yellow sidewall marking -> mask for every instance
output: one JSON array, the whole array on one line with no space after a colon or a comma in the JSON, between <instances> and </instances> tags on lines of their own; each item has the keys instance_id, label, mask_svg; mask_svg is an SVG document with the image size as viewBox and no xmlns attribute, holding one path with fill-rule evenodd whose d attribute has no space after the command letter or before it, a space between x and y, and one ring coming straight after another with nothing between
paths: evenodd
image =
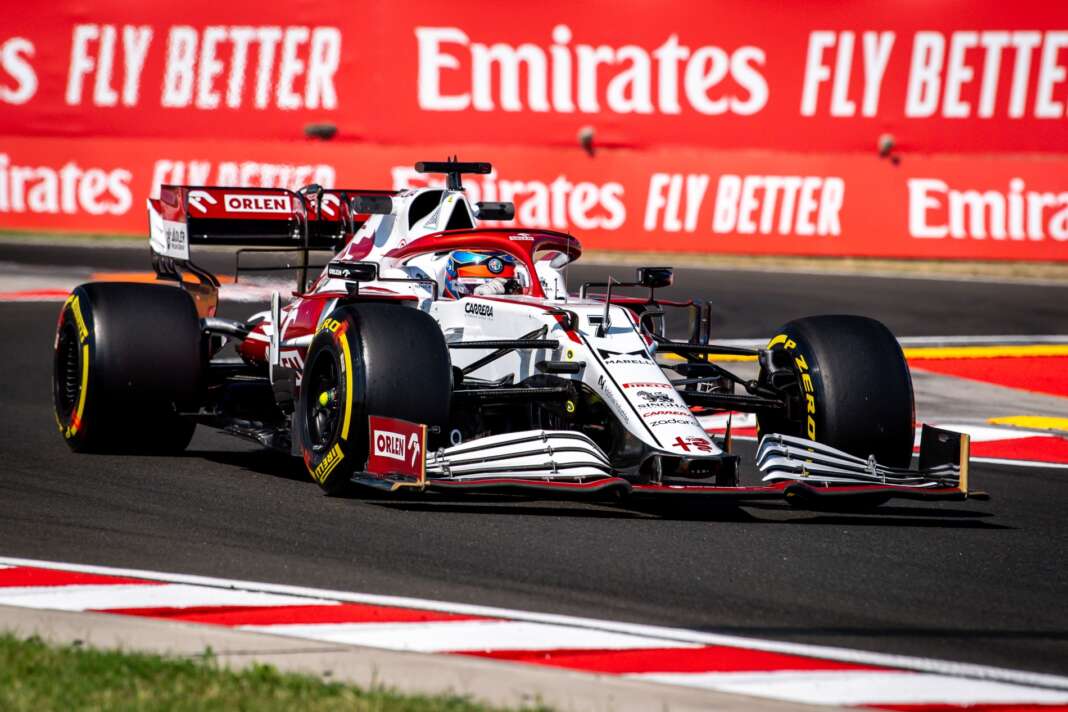
<instances>
[{"instance_id":1,"label":"yellow sidewall marking","mask_svg":"<svg viewBox=\"0 0 1068 712\"><path fill-rule=\"evenodd\" d=\"M65 306L69 306L74 316L79 336L80 343L85 343L88 338L88 330L80 309L80 301L78 296L73 295L67 299Z\"/></svg>"},{"instance_id":2,"label":"yellow sidewall marking","mask_svg":"<svg viewBox=\"0 0 1068 712\"><path fill-rule=\"evenodd\" d=\"M987 422L994 425L1007 425L1021 428L1041 430L1052 430L1068 432L1068 418L1039 416L1018 415L1020 416L1007 416L990 418Z\"/></svg>"},{"instance_id":3,"label":"yellow sidewall marking","mask_svg":"<svg viewBox=\"0 0 1068 712\"><path fill-rule=\"evenodd\" d=\"M330 474L344 458L344 454L338 443L329 451L325 457L311 472L313 478L321 483L325 481Z\"/></svg>"},{"instance_id":4,"label":"yellow sidewall marking","mask_svg":"<svg viewBox=\"0 0 1068 712\"><path fill-rule=\"evenodd\" d=\"M89 361L89 347L87 343L82 346L82 374L81 385L78 404L65 437L71 437L77 433L80 427L86 399L88 379Z\"/></svg>"},{"instance_id":5,"label":"yellow sidewall marking","mask_svg":"<svg viewBox=\"0 0 1068 712\"><path fill-rule=\"evenodd\" d=\"M348 438L351 420L353 391L352 382L352 367L351 354L346 333L340 333L339 340L342 348L344 359L343 367L345 374L345 403L341 435L341 439L347 440Z\"/></svg>"}]
</instances>

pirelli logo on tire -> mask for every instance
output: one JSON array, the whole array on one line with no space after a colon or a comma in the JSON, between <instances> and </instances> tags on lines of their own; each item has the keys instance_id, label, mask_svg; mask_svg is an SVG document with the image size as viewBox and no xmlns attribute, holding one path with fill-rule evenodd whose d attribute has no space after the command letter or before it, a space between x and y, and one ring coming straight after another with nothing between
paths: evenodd
<instances>
[{"instance_id":1,"label":"pirelli logo on tire","mask_svg":"<svg viewBox=\"0 0 1068 712\"><path fill-rule=\"evenodd\" d=\"M86 343L89 333L83 316L81 311L80 300L77 295L72 295L67 300L65 307L69 307L74 316L79 337L79 343Z\"/></svg>"},{"instance_id":2,"label":"pirelli logo on tire","mask_svg":"<svg viewBox=\"0 0 1068 712\"><path fill-rule=\"evenodd\" d=\"M311 470L312 477L317 481L321 483L325 481L331 473L344 458L344 454L341 449L339 444L335 444L333 448L329 451L322 461Z\"/></svg>"},{"instance_id":3,"label":"pirelli logo on tire","mask_svg":"<svg viewBox=\"0 0 1068 712\"><path fill-rule=\"evenodd\" d=\"M817 407L809 365L804 356L797 348L797 342L785 334L780 334L771 339L767 348L770 349L778 345L782 345L783 349L789 352L793 358L794 366L800 381L805 401L805 431L809 440L816 440L816 419Z\"/></svg>"}]
</instances>

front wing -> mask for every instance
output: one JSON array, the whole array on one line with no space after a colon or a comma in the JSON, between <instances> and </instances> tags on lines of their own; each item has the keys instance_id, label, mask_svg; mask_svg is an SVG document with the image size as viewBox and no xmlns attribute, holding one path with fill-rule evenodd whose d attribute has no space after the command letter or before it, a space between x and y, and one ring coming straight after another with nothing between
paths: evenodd
<instances>
[{"instance_id":1,"label":"front wing","mask_svg":"<svg viewBox=\"0 0 1068 712\"><path fill-rule=\"evenodd\" d=\"M359 473L352 478L355 483L393 492L404 489L422 491L455 492L515 491L579 497L612 493L644 498L691 496L740 501L785 500L795 504L818 506L857 501L895 498L934 501L961 501L969 498L988 499L986 493L969 490L969 439L967 435L925 425L922 430L918 469L891 468L803 438L773 434L763 436L758 447L756 465L764 475L762 485L724 486L665 478L659 482L634 482L613 471L604 453L586 436L577 432L536 430L482 438L432 453L419 453L425 464L418 475L397 472Z\"/></svg>"}]
</instances>

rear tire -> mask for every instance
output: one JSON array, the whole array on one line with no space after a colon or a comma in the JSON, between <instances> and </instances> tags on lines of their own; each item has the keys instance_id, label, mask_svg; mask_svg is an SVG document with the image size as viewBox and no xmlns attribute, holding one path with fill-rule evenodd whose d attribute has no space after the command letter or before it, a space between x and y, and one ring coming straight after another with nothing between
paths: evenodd
<instances>
[{"instance_id":1,"label":"rear tire","mask_svg":"<svg viewBox=\"0 0 1068 712\"><path fill-rule=\"evenodd\" d=\"M352 475L364 469L368 455L368 415L377 415L442 427L447 424L451 397L451 362L441 329L432 317L417 309L382 303L363 303L338 308L326 319L311 344L302 378L297 420L297 434L309 474L329 494L338 494L347 489Z\"/></svg>"},{"instance_id":2,"label":"rear tire","mask_svg":"<svg viewBox=\"0 0 1068 712\"><path fill-rule=\"evenodd\" d=\"M759 381L782 391L792 403L787 413L769 410L757 415L760 434L778 433L803 437L826 444L862 458L873 455L880 464L908 468L912 457L915 427L914 399L910 371L899 344L893 335L882 323L866 317L847 315L826 315L798 319L783 326L769 344L771 367L762 366Z\"/></svg>"},{"instance_id":3,"label":"rear tire","mask_svg":"<svg viewBox=\"0 0 1068 712\"><path fill-rule=\"evenodd\" d=\"M69 447L76 452L175 454L187 448L197 423L177 413L196 409L199 405L204 372L200 323L193 299L178 287L131 283L87 283L76 288L61 309L54 346L53 399L56 422Z\"/></svg>"}]
</instances>

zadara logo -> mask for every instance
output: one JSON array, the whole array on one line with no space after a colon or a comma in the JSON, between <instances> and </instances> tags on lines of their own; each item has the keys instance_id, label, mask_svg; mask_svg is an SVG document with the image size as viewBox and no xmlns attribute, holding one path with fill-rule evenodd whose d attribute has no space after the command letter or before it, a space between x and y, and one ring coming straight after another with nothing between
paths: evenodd
<instances>
[{"instance_id":1,"label":"zadara logo","mask_svg":"<svg viewBox=\"0 0 1068 712\"><path fill-rule=\"evenodd\" d=\"M290 213L290 205L288 196L274 196L239 194L225 194L223 201L226 212Z\"/></svg>"},{"instance_id":2,"label":"zadara logo","mask_svg":"<svg viewBox=\"0 0 1068 712\"><path fill-rule=\"evenodd\" d=\"M488 318L493 318L494 313L491 305L470 302L465 305L465 313Z\"/></svg>"}]
</instances>

